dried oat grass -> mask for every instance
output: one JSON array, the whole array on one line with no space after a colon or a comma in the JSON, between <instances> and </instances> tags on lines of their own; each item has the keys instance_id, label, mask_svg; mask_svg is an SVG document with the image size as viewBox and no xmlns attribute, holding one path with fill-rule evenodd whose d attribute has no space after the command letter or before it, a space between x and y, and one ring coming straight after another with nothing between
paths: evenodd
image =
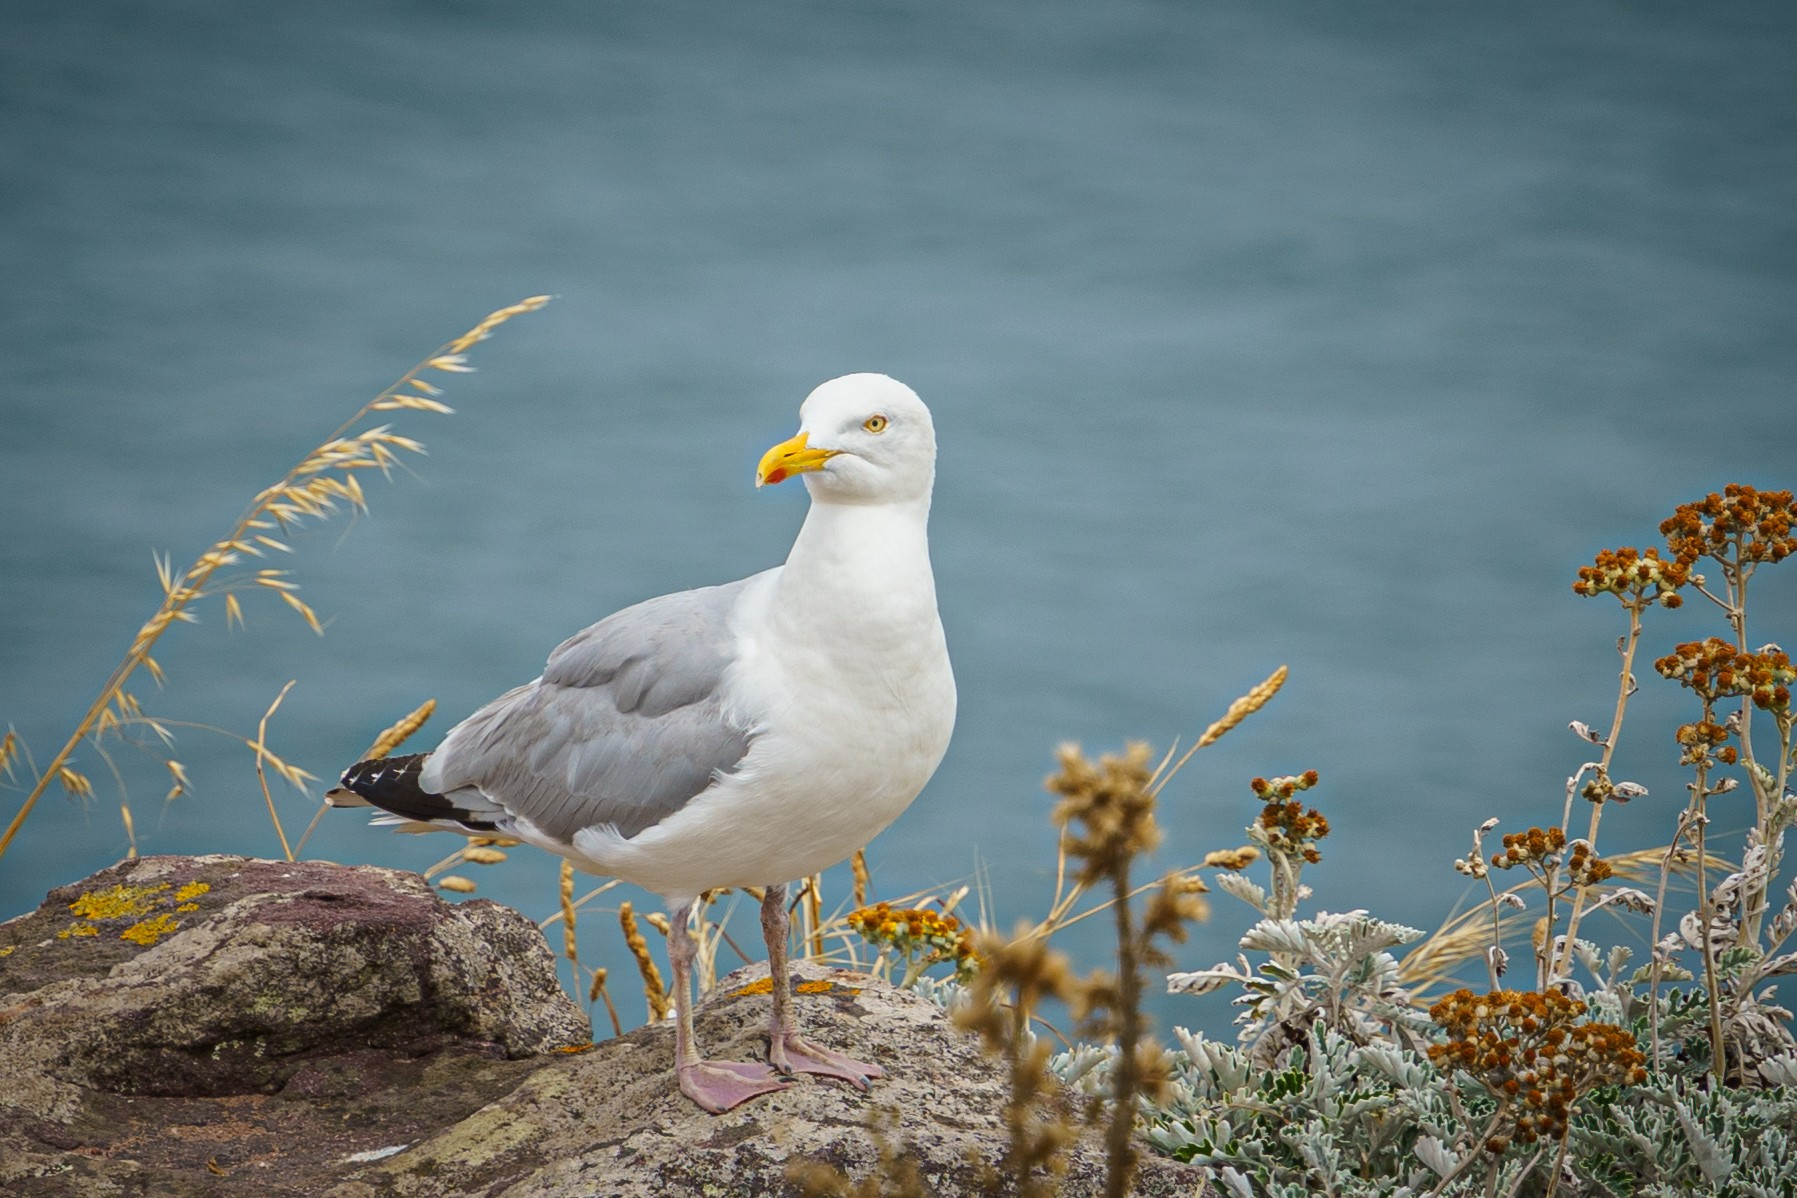
<instances>
[{"instance_id":1,"label":"dried oat grass","mask_svg":"<svg viewBox=\"0 0 1797 1198\"><path fill-rule=\"evenodd\" d=\"M275 483L258 493L227 532L183 571L177 572L168 556L155 556L155 566L163 597L64 744L41 772L0 838L2 858L45 792L54 782L78 800L93 798L93 782L71 764L76 751L85 742L112 768L105 737L142 729L172 743L169 726L146 715L130 687L140 668L161 686L166 673L153 653L165 633L177 623L197 623L196 604L215 596L222 601L227 627L244 621L242 594L262 591L276 596L318 634L324 624L300 596L290 571L269 566L241 572L234 569L276 553L292 553L287 534L305 521L324 519L344 509L367 511L360 474L372 469L388 475L404 454L423 452L423 445L385 425L361 428L372 413L403 410L443 413L452 411L436 398L442 391L425 377L427 372L466 373L466 351L506 321L545 306L551 297L537 296L498 310L418 363L354 414ZM303 792L309 776L268 749L265 718L257 739L244 741L255 753L259 778L268 769ZM134 825L122 776L114 769L120 787L121 818L130 839L129 855L136 856ZM10 768L19 742L9 731L0 763ZM270 810L285 852L292 853L269 798Z\"/></svg>"}]
</instances>

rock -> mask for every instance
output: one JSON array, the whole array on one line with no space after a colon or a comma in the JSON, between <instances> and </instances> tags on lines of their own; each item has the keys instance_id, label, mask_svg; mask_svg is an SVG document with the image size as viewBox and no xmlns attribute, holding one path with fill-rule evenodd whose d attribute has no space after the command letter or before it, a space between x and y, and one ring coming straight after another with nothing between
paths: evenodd
<instances>
[{"instance_id":1,"label":"rock","mask_svg":"<svg viewBox=\"0 0 1797 1198\"><path fill-rule=\"evenodd\" d=\"M323 1151L436 1130L444 1113L413 1114L407 1097L423 1084L444 1088L454 1118L480 1107L530 1071L522 1057L589 1038L588 1022L557 984L552 956L535 924L493 902L446 903L418 875L387 870L217 857L153 857L129 861L51 893L37 911L0 926L0 1190L9 1193L110 1193L100 1178L133 1176L132 1192L203 1193L212 1157L284 1156L296 1133ZM268 1192L317 1193L311 1184Z\"/></svg>"},{"instance_id":2,"label":"rock","mask_svg":"<svg viewBox=\"0 0 1797 1198\"><path fill-rule=\"evenodd\" d=\"M0 1190L9 1195L258 1195L262 1198L490 1195L517 1198L799 1194L786 1175L792 1161L822 1160L863 1178L878 1166L870 1121L914 1158L933 1193L980 1194L978 1161L997 1163L1003 1148L1003 1072L929 1000L864 976L806 963L793 965L799 1016L815 1039L887 1069L870 1093L810 1077L721 1116L706 1115L680 1096L672 1072L672 1024L655 1024L577 1053L553 1051L586 1041L586 1020L560 992L542 934L522 916L486 902L446 904L417 876L378 869L214 857L130 861L51 894L39 911L0 926ZM765 1054L768 1003L765 966L733 973L696 1011L707 1054L747 1061ZM1148 1156L1136 1193L1192 1195L1204 1191L1198 1170ZM1088 1136L1060 1190L1069 1195L1102 1193L1102 1153Z\"/></svg>"}]
</instances>

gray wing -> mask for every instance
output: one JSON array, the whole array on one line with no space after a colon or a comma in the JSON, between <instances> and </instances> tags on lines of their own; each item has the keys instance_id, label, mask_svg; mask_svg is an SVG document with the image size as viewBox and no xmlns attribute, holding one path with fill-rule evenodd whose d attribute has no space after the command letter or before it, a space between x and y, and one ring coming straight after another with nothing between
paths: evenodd
<instances>
[{"instance_id":1,"label":"gray wing","mask_svg":"<svg viewBox=\"0 0 1797 1198\"><path fill-rule=\"evenodd\" d=\"M542 677L495 700L453 729L427 761L421 783L436 794L473 786L505 813L526 819L545 834L568 843L580 829L609 823L628 838L663 820L736 766L748 750L749 732L725 719L718 690L733 653L727 617L750 579L661 597L622 610L570 638L552 653Z\"/></svg>"}]
</instances>

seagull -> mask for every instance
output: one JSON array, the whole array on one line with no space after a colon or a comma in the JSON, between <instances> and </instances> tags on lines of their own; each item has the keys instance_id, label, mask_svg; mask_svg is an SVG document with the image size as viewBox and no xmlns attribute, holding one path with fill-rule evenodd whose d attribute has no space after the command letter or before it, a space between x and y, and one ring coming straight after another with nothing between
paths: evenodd
<instances>
[{"instance_id":1,"label":"seagull","mask_svg":"<svg viewBox=\"0 0 1797 1198\"><path fill-rule=\"evenodd\" d=\"M567 858L582 871L625 879L663 898L670 913L669 949L676 1006L675 1067L681 1092L713 1114L784 1086L795 1071L838 1078L865 1090L882 1069L805 1040L795 1023L786 964L786 884L845 860L898 817L919 794L948 749L957 695L937 605L926 534L937 454L931 413L911 388L885 375L859 372L822 383L801 404L799 432L765 452L756 471L756 487L803 477L810 508L784 564L734 582L664 595L624 609L572 636L551 653L541 676L500 696L457 725L431 753L365 760L347 769L333 802L382 808L384 823L517 838ZM702 1059L696 1041L689 991L696 950L688 918L701 893L725 887L765 889L760 912L773 988L768 1063Z\"/></svg>"}]
</instances>

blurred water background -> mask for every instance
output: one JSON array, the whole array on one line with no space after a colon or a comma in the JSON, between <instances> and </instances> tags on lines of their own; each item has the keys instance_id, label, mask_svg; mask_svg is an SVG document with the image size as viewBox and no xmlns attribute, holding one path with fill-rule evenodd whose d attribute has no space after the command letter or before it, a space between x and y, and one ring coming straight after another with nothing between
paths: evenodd
<instances>
[{"instance_id":1,"label":"blurred water background","mask_svg":"<svg viewBox=\"0 0 1797 1198\"><path fill-rule=\"evenodd\" d=\"M220 607L163 643L169 688L138 687L156 715L248 732L286 681L298 681L270 729L277 750L326 778L427 696L442 706L420 749L486 699L532 676L561 637L640 597L741 576L780 561L805 508L800 488L753 492L750 470L819 380L855 369L894 373L934 405L942 446L932 543L963 704L955 744L931 788L869 853L880 896L980 879L1000 925L1047 907L1055 842L1041 785L1056 743L1187 739L1281 662L1292 679L1272 706L1194 761L1166 796L1164 867L1243 842L1251 775L1321 770L1315 801L1333 820L1311 903L1434 926L1466 893L1450 862L1487 815L1514 829L1559 820L1563 780L1590 754L1566 722L1608 723L1622 615L1567 588L1598 548L1649 542L1674 504L1736 480L1771 488L1796 483L1797 10L1786 4L842 3L54 3L14 0L0 56L0 713L44 759L55 751L159 597L150 551L188 562L268 483L396 374L496 306L546 291L557 303L500 331L448 398L460 414L401 421L431 452L372 495L373 516L299 537L298 578L330 629L320 640L276 603L251 604L248 631L226 631ZM246 750L222 737L179 731L193 792L165 806L160 765L125 750L141 852L279 854ZM96 802L47 798L0 867L0 918L125 853L114 784L90 752ZM1608 849L1660 844L1683 797L1671 737L1684 697L1646 668L1617 771L1653 793L1604 821ZM330 860L420 868L455 847L448 838L395 837L334 812L307 850ZM556 910L554 862L527 850L475 876L488 896L542 918ZM1754 639L1797 638L1795 564L1761 574ZM1181 964L1228 959L1250 913L1221 895ZM1722 625L1701 602L1649 618L1644 660ZM641 1017L611 918L586 921L583 955L611 967L628 1016ZM1222 1031L1230 1011L1219 997L1157 1000L1161 1020ZM304 827L312 805L280 794L288 828ZM1095 962L1103 934L1083 928L1068 943ZM1717 823L1744 828L1745 799Z\"/></svg>"}]
</instances>

